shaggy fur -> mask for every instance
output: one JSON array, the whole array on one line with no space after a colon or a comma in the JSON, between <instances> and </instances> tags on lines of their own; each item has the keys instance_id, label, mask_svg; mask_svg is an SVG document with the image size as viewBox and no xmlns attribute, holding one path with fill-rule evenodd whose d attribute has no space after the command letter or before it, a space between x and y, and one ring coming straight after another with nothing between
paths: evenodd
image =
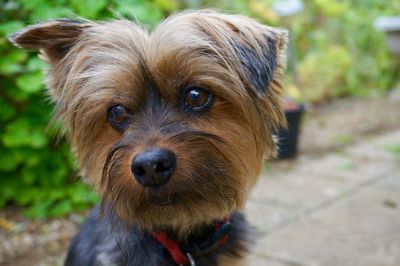
<instances>
[{"instance_id":1,"label":"shaggy fur","mask_svg":"<svg viewBox=\"0 0 400 266\"><path fill-rule=\"evenodd\" d=\"M10 38L17 46L28 49L40 49L42 58L52 65L47 76L48 92L55 103L56 115L64 124L83 175L102 197L101 211L107 219L100 220L92 215L85 224L80 235L75 240L68 259L72 265L87 265L89 253L75 250L79 243L97 246L104 242L92 243L103 234L112 239L111 221L116 224L114 235L139 236L134 232L163 231L183 243L192 235L227 215L243 208L249 193L260 173L263 159L272 157L276 150L273 134L278 127L286 125L281 107L282 79L285 62L284 51L287 35L285 31L265 26L245 17L208 11L181 12L165 20L151 34L135 23L124 20L105 22L82 22L67 20L54 20L30 26ZM176 156L177 166L170 181L163 186L152 188L142 186L133 177L131 170L132 159L141 152L153 146L173 151ZM204 89L214 96L209 110L197 112L185 109L183 104L186 90L192 86ZM121 103L127 110L129 117L125 128L118 130L110 124L107 109ZM218 255L213 264L197 265L221 265L230 257L241 257L244 251ZM94 265L107 254L92 251L90 262ZM243 237L235 237L232 246L244 246L246 232L242 230ZM140 260L144 255L140 250L136 265L151 265ZM113 252L121 244L107 242ZM245 221L240 218L235 229L244 227ZM149 249L157 249L155 243L143 244ZM120 248L119 260L127 247ZM136 256L130 248L127 256Z\"/></svg>"}]
</instances>

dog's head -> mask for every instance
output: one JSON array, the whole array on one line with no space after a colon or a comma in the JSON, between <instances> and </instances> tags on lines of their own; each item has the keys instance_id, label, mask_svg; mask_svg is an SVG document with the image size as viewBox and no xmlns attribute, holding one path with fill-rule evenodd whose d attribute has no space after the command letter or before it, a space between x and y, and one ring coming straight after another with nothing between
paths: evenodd
<instances>
[{"instance_id":1,"label":"dog's head","mask_svg":"<svg viewBox=\"0 0 400 266\"><path fill-rule=\"evenodd\" d=\"M139 26L129 21L95 22L80 22L68 20L54 20L31 26L13 36L11 41L23 48L41 50L41 57L51 65L47 78L48 92L55 103L57 116L65 123L83 175L101 194L103 202L115 210L116 215L126 223L138 223L146 229L160 229L170 227L187 230L199 224L207 223L243 206L249 191L260 173L263 156L270 157L275 153L274 130L285 122L280 105L286 32L262 25L246 17L222 14L210 11L197 11L178 14L165 20L151 34Z\"/></svg>"}]
</instances>

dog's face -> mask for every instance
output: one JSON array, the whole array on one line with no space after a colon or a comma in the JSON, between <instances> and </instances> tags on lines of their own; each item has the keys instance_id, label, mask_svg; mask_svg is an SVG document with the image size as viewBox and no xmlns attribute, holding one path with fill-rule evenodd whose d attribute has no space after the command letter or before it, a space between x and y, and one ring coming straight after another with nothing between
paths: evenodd
<instances>
[{"instance_id":1,"label":"dog's face","mask_svg":"<svg viewBox=\"0 0 400 266\"><path fill-rule=\"evenodd\" d=\"M168 227L190 230L194 226L222 217L234 209L241 208L260 171L264 154L269 158L275 151L273 136L274 129L285 123L280 106L281 83L284 61L285 32L261 25L247 18L206 11L197 11L178 14L166 20L150 34L136 24L126 21L118 21L101 23L55 20L32 26L12 37L13 42L24 48L41 50L42 56L51 66L47 80L50 94L56 105L57 114L65 124L83 175L101 194L103 202L113 210L118 217L128 224L137 223L147 229L156 230Z\"/></svg>"}]
</instances>

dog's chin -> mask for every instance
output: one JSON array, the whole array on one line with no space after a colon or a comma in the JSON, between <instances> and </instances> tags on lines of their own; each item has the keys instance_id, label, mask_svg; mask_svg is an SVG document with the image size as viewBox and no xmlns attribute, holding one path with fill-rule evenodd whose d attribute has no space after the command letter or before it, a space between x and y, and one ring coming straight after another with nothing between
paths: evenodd
<instances>
[{"instance_id":1,"label":"dog's chin","mask_svg":"<svg viewBox=\"0 0 400 266\"><path fill-rule=\"evenodd\" d=\"M158 194L155 194L149 197L149 201L153 204L159 206L167 206L174 205L178 203L180 199L180 197L178 193L162 193Z\"/></svg>"},{"instance_id":2,"label":"dog's chin","mask_svg":"<svg viewBox=\"0 0 400 266\"><path fill-rule=\"evenodd\" d=\"M216 220L223 219L231 210L226 202L218 206L207 201L198 201L194 202L192 198L187 198L183 195L176 192L172 192L170 193L161 193L157 194L153 193L142 199L142 203L137 205L139 206L134 209L130 216L126 217L124 221L128 224L136 224L142 229L149 231L177 231L181 234L185 234L185 232L189 232L202 225L211 223Z\"/></svg>"}]
</instances>

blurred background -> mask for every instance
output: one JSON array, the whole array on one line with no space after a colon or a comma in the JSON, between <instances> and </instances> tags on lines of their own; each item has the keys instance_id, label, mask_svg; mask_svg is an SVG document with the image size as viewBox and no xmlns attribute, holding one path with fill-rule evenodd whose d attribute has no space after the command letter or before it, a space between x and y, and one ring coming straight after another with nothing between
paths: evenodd
<instances>
[{"instance_id":1,"label":"blurred background","mask_svg":"<svg viewBox=\"0 0 400 266\"><path fill-rule=\"evenodd\" d=\"M99 200L97 196L77 177L77 167L72 157L66 140L57 136L58 125L48 126L53 108L45 96L43 73L47 66L37 58L37 53L17 50L7 41L7 36L31 24L48 19L66 17L82 17L95 20L110 19L118 14L147 25L150 29L167 16L183 9L211 8L250 16L263 23L289 29L291 42L288 48L289 57L286 81L287 115L297 109L305 113L299 123L298 145L292 154L280 158L298 156L293 159L266 163L264 176L279 175L305 175L304 168L314 169L320 175L319 168L329 169L333 172L345 170L357 176L366 176L357 170L365 168L366 164L374 166L368 173L381 169L387 170L389 166L375 166L372 162L383 160L399 164L400 144L399 132L400 128L400 59L393 47L400 49L400 43L388 45L387 37L400 38L400 22L381 17L400 16L400 0L308 0L304 1L242 0L215 0L211 1L189 0L26 0L14 1L2 0L0 4L0 247L0 265L58 265L69 240L84 217L85 211ZM275 206L270 202L278 202L280 195L273 195L268 199L257 199L257 190L277 186L285 193L285 187L293 186L284 182L267 184L262 178L248 210L250 217L259 215L251 211L272 205L263 215L270 217L258 225L266 236L300 215L299 211L312 209L324 200L339 197L381 176L377 174L359 182L348 181L350 185L338 191L332 189L331 184L321 186L322 199L307 199L304 206L293 206L291 210L281 204ZM362 150L357 156L378 153L376 146L367 146L375 142L383 145L385 156L377 158L352 157L348 149L356 147ZM388 263L371 265L400 265L400 239L390 245L393 254L389 256L392 260ZM400 221L399 209L400 197L382 198L383 205L396 211L396 218ZM270 245L260 249L253 265L269 265L268 255L264 254ZM282 253L277 260L270 256L275 265L285 265L287 253ZM308 265L308 261L300 255L291 265ZM337 263L321 265L370 265L364 264L343 264ZM320 159L333 157L332 161L321 163ZM399 188L398 177L391 186ZM284 244L278 250L291 251ZM388 136L389 140L375 140L382 136ZM287 133L282 132L282 139L290 138ZM300 184L310 188L307 180ZM346 160L339 159L344 153ZM400 229L398 221L395 228Z\"/></svg>"}]
</instances>

